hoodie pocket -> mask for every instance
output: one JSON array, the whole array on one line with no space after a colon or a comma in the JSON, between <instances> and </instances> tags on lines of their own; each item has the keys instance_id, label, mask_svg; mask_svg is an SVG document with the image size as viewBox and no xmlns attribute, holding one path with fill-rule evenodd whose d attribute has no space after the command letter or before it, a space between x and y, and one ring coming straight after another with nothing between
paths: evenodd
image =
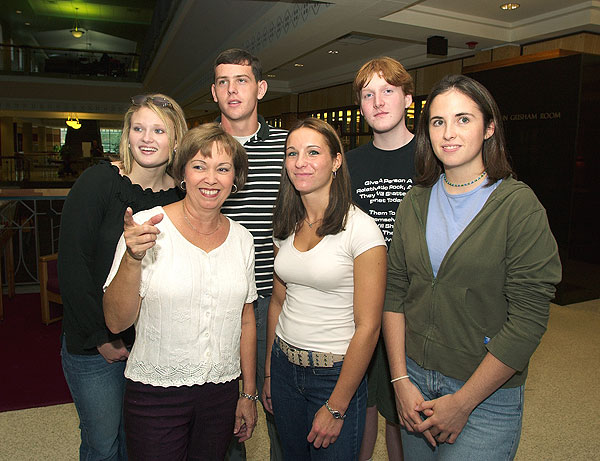
<instances>
[{"instance_id":1,"label":"hoodie pocket","mask_svg":"<svg viewBox=\"0 0 600 461\"><path fill-rule=\"evenodd\" d=\"M485 319L481 314L485 311L482 306L468 305L467 301L469 288L440 283L436 288L433 301L435 306L434 315L433 341L439 342L447 347L475 356L480 356L485 353L486 332Z\"/></svg>"}]
</instances>

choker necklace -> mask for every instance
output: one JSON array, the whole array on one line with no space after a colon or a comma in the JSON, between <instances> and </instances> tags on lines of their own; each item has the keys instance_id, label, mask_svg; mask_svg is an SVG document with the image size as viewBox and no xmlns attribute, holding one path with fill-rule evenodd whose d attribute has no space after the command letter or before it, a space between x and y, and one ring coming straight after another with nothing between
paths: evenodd
<instances>
[{"instance_id":1,"label":"choker necklace","mask_svg":"<svg viewBox=\"0 0 600 461\"><path fill-rule=\"evenodd\" d=\"M209 232L202 232L197 229L191 222L188 218L185 208L185 206L182 200L183 215L186 222L195 232L201 235L210 235L215 233L221 227L221 223L222 221L219 216L219 221L215 229Z\"/></svg>"},{"instance_id":2,"label":"choker necklace","mask_svg":"<svg viewBox=\"0 0 600 461\"><path fill-rule=\"evenodd\" d=\"M475 179L469 182L462 184L455 184L448 181L445 173L443 173L443 179L446 184L452 187L464 187L473 184L478 181L482 179L486 174L486 171L483 171L481 175Z\"/></svg>"},{"instance_id":3,"label":"choker necklace","mask_svg":"<svg viewBox=\"0 0 600 461\"><path fill-rule=\"evenodd\" d=\"M314 225L319 222L322 221L322 217L321 219L318 219L311 223L312 222L309 222L307 217L306 216L305 220L309 227L310 228L312 229L313 225Z\"/></svg>"}]
</instances>

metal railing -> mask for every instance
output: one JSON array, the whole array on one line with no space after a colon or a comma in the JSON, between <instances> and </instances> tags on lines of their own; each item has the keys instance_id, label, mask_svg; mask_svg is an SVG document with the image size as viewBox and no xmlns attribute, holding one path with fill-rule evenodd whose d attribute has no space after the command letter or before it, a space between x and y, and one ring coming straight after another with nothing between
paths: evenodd
<instances>
[{"instance_id":1,"label":"metal railing","mask_svg":"<svg viewBox=\"0 0 600 461\"><path fill-rule=\"evenodd\" d=\"M38 262L40 254L50 254L58 251L58 239L62 209L67 194L61 189L56 191L56 195L51 194L35 196L28 195L20 196L5 196L0 199L0 228L13 230L16 237L14 242L15 248L14 269L17 286L26 285L34 285L39 283L38 270Z\"/></svg>"},{"instance_id":2,"label":"metal railing","mask_svg":"<svg viewBox=\"0 0 600 461\"><path fill-rule=\"evenodd\" d=\"M75 50L71 49L25 46L20 46L9 44L0 44L0 72L7 74L50 76L56 76L74 78L97 79L101 80L114 79L129 81L139 81L139 55L133 53L111 52L92 50Z\"/></svg>"}]
</instances>

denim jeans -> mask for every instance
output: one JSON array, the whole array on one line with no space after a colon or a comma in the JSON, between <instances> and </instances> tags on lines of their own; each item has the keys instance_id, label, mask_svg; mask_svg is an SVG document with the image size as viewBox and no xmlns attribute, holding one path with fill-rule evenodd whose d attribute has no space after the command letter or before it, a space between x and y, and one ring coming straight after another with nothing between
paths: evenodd
<instances>
[{"instance_id":1,"label":"denim jeans","mask_svg":"<svg viewBox=\"0 0 600 461\"><path fill-rule=\"evenodd\" d=\"M404 455L407 460L422 460L467 461L471 460L502 461L514 459L520 439L523 407L523 386L513 388L499 389L477 406L468 419L467 423L453 444L442 443L434 450L422 435L402 429L402 440ZM407 356L407 368L411 381L419 388L425 400L430 400L454 393L463 386L464 382L446 376L436 371L423 369Z\"/></svg>"},{"instance_id":2,"label":"denim jeans","mask_svg":"<svg viewBox=\"0 0 600 461\"><path fill-rule=\"evenodd\" d=\"M367 386L365 377L361 382L346 411L346 416L339 436L335 442L327 447L317 449L306 439L312 427L314 416L330 396L338 380L343 362L338 362L332 367L304 367L292 364L276 343L272 347L271 370L271 393L275 419L281 442L285 461L328 460L350 461L358 458L364 429L367 397Z\"/></svg>"},{"instance_id":3,"label":"denim jeans","mask_svg":"<svg viewBox=\"0 0 600 461\"><path fill-rule=\"evenodd\" d=\"M127 460L127 455L123 422L123 399L125 387L124 371L126 362L108 363L100 354L94 355L82 355L70 354L66 348L66 343L63 336L61 352L63 371L80 419L81 442L80 447L80 460L85 461L107 460L116 461Z\"/></svg>"},{"instance_id":4,"label":"denim jeans","mask_svg":"<svg viewBox=\"0 0 600 461\"><path fill-rule=\"evenodd\" d=\"M261 395L264 382L264 377L265 373L264 368L266 356L266 337L268 308L271 297L259 297L255 302L255 315L257 338L257 352L256 375L256 381L258 394ZM270 461L283 461L281 444L273 415L263 409L265 415L268 433L270 441ZM244 444L239 444L236 437L234 437L229 447L226 459L229 461L241 461L246 460L246 454Z\"/></svg>"}]
</instances>

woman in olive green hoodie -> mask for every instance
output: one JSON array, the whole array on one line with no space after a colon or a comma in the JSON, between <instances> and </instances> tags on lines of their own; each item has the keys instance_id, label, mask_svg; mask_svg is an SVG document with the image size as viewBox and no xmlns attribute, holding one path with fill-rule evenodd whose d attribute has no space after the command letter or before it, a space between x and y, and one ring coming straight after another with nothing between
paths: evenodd
<instances>
[{"instance_id":1,"label":"woman in olive green hoodie","mask_svg":"<svg viewBox=\"0 0 600 461\"><path fill-rule=\"evenodd\" d=\"M520 438L524 384L529 360L546 328L550 303L562 273L556 243L550 231L545 211L529 187L517 181L508 161L499 110L492 96L481 84L463 75L446 76L433 88L425 106L417 131L416 161L417 183L399 206L389 253L388 276L383 327L396 399L395 405L401 421L405 459L471 459L504 460L514 458Z\"/></svg>"}]
</instances>

